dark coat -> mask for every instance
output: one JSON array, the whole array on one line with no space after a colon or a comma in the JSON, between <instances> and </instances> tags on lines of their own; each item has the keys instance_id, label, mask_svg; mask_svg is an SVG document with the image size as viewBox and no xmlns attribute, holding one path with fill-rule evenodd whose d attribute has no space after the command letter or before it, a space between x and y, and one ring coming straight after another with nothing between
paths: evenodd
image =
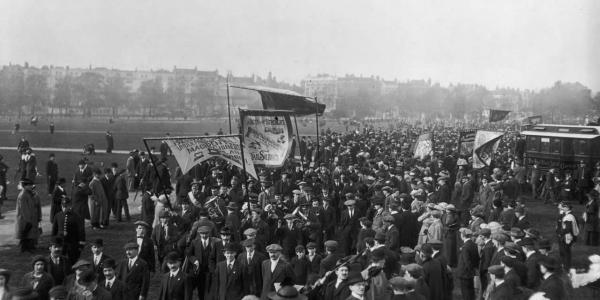
<instances>
[{"instance_id":1,"label":"dark coat","mask_svg":"<svg viewBox=\"0 0 600 300\"><path fill-rule=\"evenodd\" d=\"M399 232L398 227L397 229L395 225L391 225L386 231L385 236L386 236L385 241L385 246L389 249L393 251L397 251L400 249L399 236Z\"/></svg>"},{"instance_id":2,"label":"dark coat","mask_svg":"<svg viewBox=\"0 0 600 300\"><path fill-rule=\"evenodd\" d=\"M267 256L264 254L255 250L251 261L248 261L248 257L246 251L240 254L237 259L241 268L242 272L242 277L243 289L245 296L250 294L254 295L259 296L262 288L262 262L267 259Z\"/></svg>"},{"instance_id":3,"label":"dark coat","mask_svg":"<svg viewBox=\"0 0 600 300\"><path fill-rule=\"evenodd\" d=\"M296 281L295 284L298 285L305 285L307 282L307 277L310 271L311 267L311 263L305 255L301 260L297 257L293 257L290 262L292 266L295 276Z\"/></svg>"},{"instance_id":4,"label":"dark coat","mask_svg":"<svg viewBox=\"0 0 600 300\"><path fill-rule=\"evenodd\" d=\"M490 300L513 300L515 293L515 288L509 284L508 285L505 281L499 285L493 288L490 294Z\"/></svg>"},{"instance_id":5,"label":"dark coat","mask_svg":"<svg viewBox=\"0 0 600 300\"><path fill-rule=\"evenodd\" d=\"M20 240L25 239L31 239L36 240L39 238L40 232L38 229L38 224L42 221L41 206L39 196L28 190L23 189L19 194L17 198L16 209L15 238Z\"/></svg>"},{"instance_id":6,"label":"dark coat","mask_svg":"<svg viewBox=\"0 0 600 300\"><path fill-rule=\"evenodd\" d=\"M109 290L108 287L107 289L105 280L102 281L98 284L103 287L110 292L112 299L113 300L126 300L125 295L126 288L125 283L120 280L116 278L115 279Z\"/></svg>"},{"instance_id":7,"label":"dark coat","mask_svg":"<svg viewBox=\"0 0 600 300\"><path fill-rule=\"evenodd\" d=\"M140 296L147 297L150 283L150 271L146 262L138 256L132 268L128 270L128 259L124 259L118 263L116 271L117 279L123 281L126 287L125 294L125 299L138 299Z\"/></svg>"},{"instance_id":8,"label":"dark coat","mask_svg":"<svg viewBox=\"0 0 600 300\"><path fill-rule=\"evenodd\" d=\"M319 274L321 262L322 260L322 256L316 253L311 262L309 258L310 266L310 273L317 274ZM308 260L308 256L307 254L307 258Z\"/></svg>"},{"instance_id":9,"label":"dark coat","mask_svg":"<svg viewBox=\"0 0 600 300\"><path fill-rule=\"evenodd\" d=\"M469 239L463 245L460 249L457 268L456 273L458 277L463 279L472 278L478 273L479 263L480 258L479 257L478 250L476 245L473 241Z\"/></svg>"},{"instance_id":10,"label":"dark coat","mask_svg":"<svg viewBox=\"0 0 600 300\"><path fill-rule=\"evenodd\" d=\"M540 292L545 292L545 297L551 300L560 300L567 299L567 293L565 289L562 281L557 274L552 274L546 279L542 281L538 290Z\"/></svg>"},{"instance_id":11,"label":"dark coat","mask_svg":"<svg viewBox=\"0 0 600 300\"><path fill-rule=\"evenodd\" d=\"M85 226L83 218L71 209L70 209L65 212L60 212L55 215L52 230L52 236L59 236L63 238L65 243L77 244L86 240Z\"/></svg>"},{"instance_id":12,"label":"dark coat","mask_svg":"<svg viewBox=\"0 0 600 300\"><path fill-rule=\"evenodd\" d=\"M162 275L160 286L159 295L158 300L191 300L193 292L193 281L192 276L185 273L181 270L180 270L174 278L170 278L170 273L168 272Z\"/></svg>"},{"instance_id":13,"label":"dark coat","mask_svg":"<svg viewBox=\"0 0 600 300\"><path fill-rule=\"evenodd\" d=\"M93 253L88 259L88 261L92 263L94 271L97 273L98 277L98 282L103 281L104 279L103 268L103 264L106 260L111 258L111 257L103 253L100 257L99 262L96 266L94 259Z\"/></svg>"},{"instance_id":14,"label":"dark coat","mask_svg":"<svg viewBox=\"0 0 600 300\"><path fill-rule=\"evenodd\" d=\"M275 291L274 283L279 283L283 281L286 277L292 278L292 281L295 282L294 277L294 273L292 268L290 264L284 261L280 258L273 272L271 272L271 261L267 260L263 261L262 266L263 284L262 286L261 299L264 300L268 299L268 295L270 291Z\"/></svg>"},{"instance_id":15,"label":"dark coat","mask_svg":"<svg viewBox=\"0 0 600 300\"><path fill-rule=\"evenodd\" d=\"M244 295L243 284L243 273L241 265L239 262L234 261L232 270L228 270L227 263L226 261L222 261L217 263L211 287L213 289L212 294L215 300L241 299Z\"/></svg>"},{"instance_id":16,"label":"dark coat","mask_svg":"<svg viewBox=\"0 0 600 300\"><path fill-rule=\"evenodd\" d=\"M55 285L62 285L64 280L72 271L71 266L72 266L68 258L62 254L58 258L58 264L55 264L50 255L46 259L48 263L46 267L48 272L52 277L54 281Z\"/></svg>"},{"instance_id":17,"label":"dark coat","mask_svg":"<svg viewBox=\"0 0 600 300\"><path fill-rule=\"evenodd\" d=\"M325 286L323 290L323 295L322 299L331 300L346 300L351 294L347 280L342 281L338 287L335 287L336 279L334 279Z\"/></svg>"},{"instance_id":18,"label":"dark coat","mask_svg":"<svg viewBox=\"0 0 600 300\"><path fill-rule=\"evenodd\" d=\"M107 290L101 286L98 286L92 293L91 299L96 300L112 300L112 294ZM73 299L76 299L74 296ZM68 298L69 300L72 298Z\"/></svg>"},{"instance_id":19,"label":"dark coat","mask_svg":"<svg viewBox=\"0 0 600 300\"><path fill-rule=\"evenodd\" d=\"M326 272L334 269L337 262L341 257L341 256L335 253L332 253L323 258L320 263L319 271L319 275L320 277L324 276Z\"/></svg>"},{"instance_id":20,"label":"dark coat","mask_svg":"<svg viewBox=\"0 0 600 300\"><path fill-rule=\"evenodd\" d=\"M44 300L49 300L49 291L54 285L54 281L51 275L47 273L43 273L40 279L37 280L38 282L37 286L34 289L34 281L33 272L27 272L23 277L20 283L20 286L25 287L31 287L38 295L40 297L35 299Z\"/></svg>"},{"instance_id":21,"label":"dark coat","mask_svg":"<svg viewBox=\"0 0 600 300\"><path fill-rule=\"evenodd\" d=\"M146 263L150 272L154 272L155 271L156 259L153 240L149 238L143 238L142 244L140 248L138 256Z\"/></svg>"},{"instance_id":22,"label":"dark coat","mask_svg":"<svg viewBox=\"0 0 600 300\"><path fill-rule=\"evenodd\" d=\"M57 185L54 189L52 196L51 210L50 215L50 222L54 222L54 217L58 212L62 211L61 203L62 197L62 196L66 196L66 190L58 186Z\"/></svg>"},{"instance_id":23,"label":"dark coat","mask_svg":"<svg viewBox=\"0 0 600 300\"><path fill-rule=\"evenodd\" d=\"M423 270L423 279L429 288L430 294L429 300L444 300L444 273L445 271L442 264L439 260L430 258L425 260L422 264Z\"/></svg>"},{"instance_id":24,"label":"dark coat","mask_svg":"<svg viewBox=\"0 0 600 300\"><path fill-rule=\"evenodd\" d=\"M484 245L481 251L481 254L479 268L479 274L483 276L483 274L486 274L487 272L488 267L491 266L491 261L496 249L492 241L490 240Z\"/></svg>"},{"instance_id":25,"label":"dark coat","mask_svg":"<svg viewBox=\"0 0 600 300\"><path fill-rule=\"evenodd\" d=\"M531 223L529 222L529 218L526 216L522 217L524 218L518 219L515 218L516 222L515 221L514 227L521 228L519 229L524 230L530 228L531 228Z\"/></svg>"},{"instance_id":26,"label":"dark coat","mask_svg":"<svg viewBox=\"0 0 600 300\"><path fill-rule=\"evenodd\" d=\"M420 228L418 220L418 216L410 211L403 211L398 214L397 224L396 225L399 231L399 246L401 247L405 246L406 247L414 248L417 244L418 236Z\"/></svg>"}]
</instances>

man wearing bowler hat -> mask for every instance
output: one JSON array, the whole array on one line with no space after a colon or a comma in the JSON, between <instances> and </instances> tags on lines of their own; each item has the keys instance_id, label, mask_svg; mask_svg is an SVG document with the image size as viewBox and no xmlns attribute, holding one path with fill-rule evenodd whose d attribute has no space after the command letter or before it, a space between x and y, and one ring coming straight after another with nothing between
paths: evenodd
<instances>
[{"instance_id":1,"label":"man wearing bowler hat","mask_svg":"<svg viewBox=\"0 0 600 300\"><path fill-rule=\"evenodd\" d=\"M184 272L181 268L181 256L176 252L170 252L165 258L169 271L163 274L161 280L158 300L191 300L193 292L193 281L192 277Z\"/></svg>"},{"instance_id":2,"label":"man wearing bowler hat","mask_svg":"<svg viewBox=\"0 0 600 300\"><path fill-rule=\"evenodd\" d=\"M120 261L116 269L117 279L123 281L126 287L125 294L125 299L138 300L145 300L148 294L150 279L150 271L147 263L145 260L138 256L139 250L138 252L139 245L133 241L125 244L124 249L126 254L126 258Z\"/></svg>"},{"instance_id":3,"label":"man wearing bowler hat","mask_svg":"<svg viewBox=\"0 0 600 300\"><path fill-rule=\"evenodd\" d=\"M281 252L283 248L277 244L270 244L266 249L269 254L269 259L262 262L262 268L263 284L262 286L261 299L266 300L269 292L275 291L275 283L279 284L287 277L291 278L294 283L294 273L290 264L282 259Z\"/></svg>"},{"instance_id":4,"label":"man wearing bowler hat","mask_svg":"<svg viewBox=\"0 0 600 300\"><path fill-rule=\"evenodd\" d=\"M490 283L493 287L490 291L490 299L493 300L508 299L512 299L515 295L515 287L505 281L505 269L500 265L489 266L487 271L490 275Z\"/></svg>"}]
</instances>

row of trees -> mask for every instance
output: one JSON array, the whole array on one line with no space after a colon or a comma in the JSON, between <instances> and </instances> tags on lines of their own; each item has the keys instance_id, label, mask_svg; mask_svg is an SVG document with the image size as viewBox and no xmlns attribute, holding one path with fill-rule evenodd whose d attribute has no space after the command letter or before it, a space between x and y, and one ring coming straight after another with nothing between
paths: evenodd
<instances>
[{"instance_id":1,"label":"row of trees","mask_svg":"<svg viewBox=\"0 0 600 300\"><path fill-rule=\"evenodd\" d=\"M165 84L160 78L143 81L136 91L130 91L125 82L125 78L117 75L107 77L95 72L85 72L76 77L68 76L58 79L54 87L48 85L48 76L40 73L27 74L21 70L8 69L0 70L0 107L4 114L17 114L21 116L25 111L32 115L49 112L53 114L69 115L74 108L85 116L91 116L93 111L102 108L110 110L110 114L114 117L118 116L120 110L148 116L164 115L179 116L190 116L189 105L198 108L216 104L218 96L214 88L198 82L193 82L191 93L186 93L185 82L176 77Z\"/></svg>"}]
</instances>

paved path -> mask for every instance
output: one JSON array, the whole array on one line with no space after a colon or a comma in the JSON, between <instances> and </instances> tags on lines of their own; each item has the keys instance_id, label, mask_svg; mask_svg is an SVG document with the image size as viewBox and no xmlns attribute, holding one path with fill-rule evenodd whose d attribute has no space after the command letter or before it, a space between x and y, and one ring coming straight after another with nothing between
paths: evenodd
<instances>
[{"instance_id":1,"label":"paved path","mask_svg":"<svg viewBox=\"0 0 600 300\"><path fill-rule=\"evenodd\" d=\"M40 147L36 147L35 146L34 151L38 152L39 151L60 152L69 152L82 154L83 153L83 149L82 148L78 149L72 148L60 148ZM124 150L113 150L112 153L119 154L129 154L130 151ZM16 152L16 147L4 147L0 146L0 150L12 150ZM99 154L106 153L103 151L98 151L95 153Z\"/></svg>"},{"instance_id":2,"label":"paved path","mask_svg":"<svg viewBox=\"0 0 600 300\"><path fill-rule=\"evenodd\" d=\"M10 247L18 244L18 240L15 237L15 230L16 210L12 210L4 213L5 218L0 221L0 248ZM50 209L50 204L42 206L42 236L48 236L51 234L52 226L49 221ZM140 195L138 195L135 204L133 201L134 193L130 193L130 196L128 200L131 215L139 214L141 211L141 206ZM86 219L86 231L91 230L89 223ZM42 201L44 203L48 202L47 195L45 195ZM111 214L110 222L114 222Z\"/></svg>"}]
</instances>

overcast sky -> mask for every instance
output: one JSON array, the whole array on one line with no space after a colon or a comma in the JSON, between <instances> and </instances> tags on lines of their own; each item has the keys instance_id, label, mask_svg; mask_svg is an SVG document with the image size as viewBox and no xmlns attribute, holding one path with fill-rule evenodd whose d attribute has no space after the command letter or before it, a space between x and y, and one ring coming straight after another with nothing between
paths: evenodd
<instances>
[{"instance_id":1,"label":"overcast sky","mask_svg":"<svg viewBox=\"0 0 600 300\"><path fill-rule=\"evenodd\" d=\"M177 0L161 1L139 0L66 0L44 1L22 0L0 0L0 64L28 62L33 65L69 65L73 67L101 66L123 69L171 69L175 66L212 70L217 69L224 75L228 69L238 75L258 74L264 77L269 70L280 79L297 83L309 74L326 73L340 76L351 74L367 76L375 75L394 80L429 78L444 85L458 82L483 84L489 87L506 86L537 89L550 86L556 81L578 81L596 91L600 90L600 1L516 0L431 1L277 0Z\"/></svg>"}]
</instances>

